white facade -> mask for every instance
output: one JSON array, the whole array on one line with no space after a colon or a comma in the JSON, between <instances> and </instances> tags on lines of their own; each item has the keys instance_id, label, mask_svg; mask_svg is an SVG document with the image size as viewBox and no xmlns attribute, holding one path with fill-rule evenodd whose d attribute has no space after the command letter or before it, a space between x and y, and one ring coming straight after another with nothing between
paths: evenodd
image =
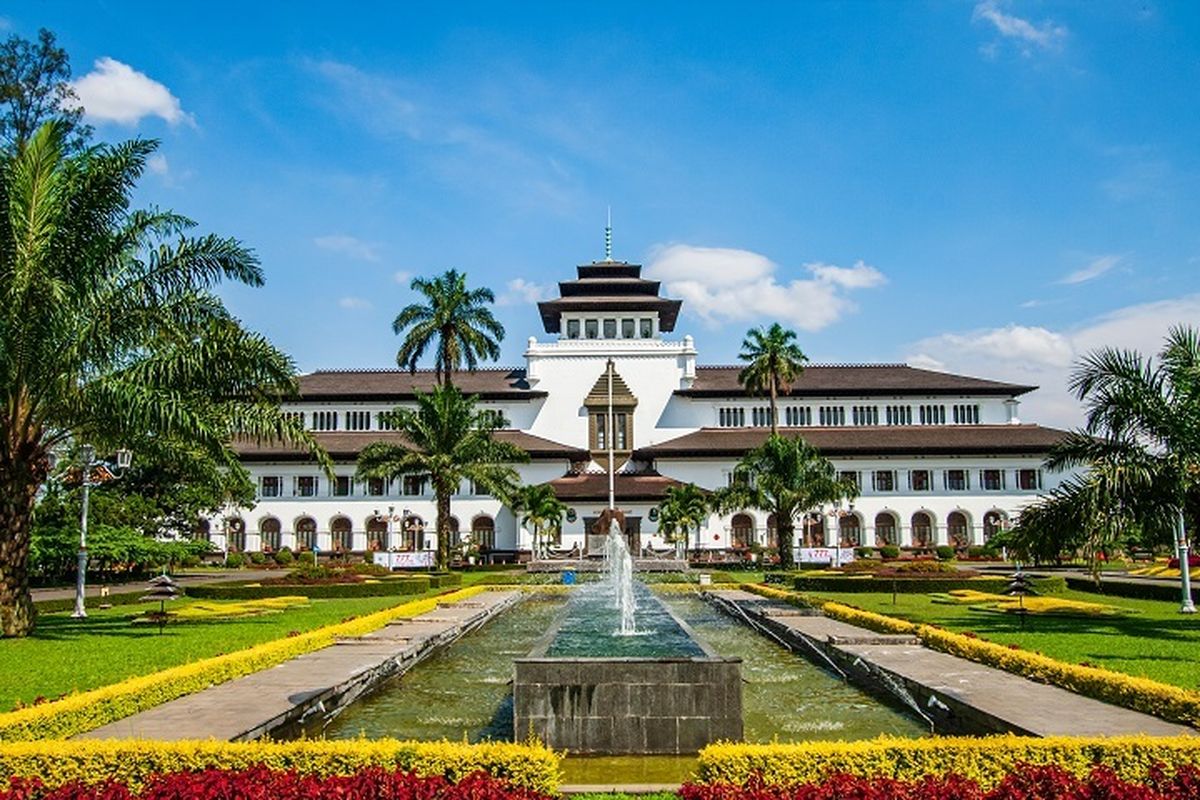
<instances>
[{"instance_id":1,"label":"white facade","mask_svg":"<svg viewBox=\"0 0 1200 800\"><path fill-rule=\"evenodd\" d=\"M551 340L528 339L523 370L484 370L455 381L505 416L514 435L523 435L534 458L516 468L525 483L553 482L570 510L559 547L587 547L585 524L606 506L606 476L584 492L564 476L604 472L606 461L589 422L588 396L603 378L609 362L636 402L618 463L617 506L640 521L639 546L666 549L653 514L668 478L711 490L726 485L745 443L764 439L769 423L766 398L747 395L736 383L736 368L699 367L693 337L671 338L678 304L662 318L656 283L641 280L636 265L604 261L580 268L581 280L564 283L564 298L543 304L542 318ZM1046 449L1061 432L1020 423L1016 398L1030 388L891 365L812 366L779 402L780 431L804 436L828 453L837 470L858 474L862 492L852 506L812 510L823 515L825 535L811 534L812 543L835 544L842 529L859 544L917 546L982 544L997 519L1007 520L1061 477L1041 470ZM247 550L318 547L322 552L435 547L433 495L427 484L416 479L379 486L356 481L339 487L297 454L258 450L243 453L260 495L254 509L229 509L206 522L216 547ZM354 450L388 433L380 427L379 413L411 402L414 390L431 385L428 373L346 371L303 376L300 399L288 404L337 458L339 477L353 478ZM487 539L490 551L510 557L530 551L531 537L508 508L466 486L452 499L452 513L464 538ZM768 540L768 515L749 509L742 515L713 515L688 547L719 550ZM627 474L643 481L632 495L621 493ZM806 524L796 525L798 546Z\"/></svg>"}]
</instances>

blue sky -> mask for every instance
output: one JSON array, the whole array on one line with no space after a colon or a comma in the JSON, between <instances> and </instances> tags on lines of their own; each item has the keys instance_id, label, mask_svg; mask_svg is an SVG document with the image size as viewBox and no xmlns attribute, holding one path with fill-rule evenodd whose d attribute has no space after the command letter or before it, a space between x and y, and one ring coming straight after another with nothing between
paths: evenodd
<instances>
[{"instance_id":1,"label":"blue sky","mask_svg":"<svg viewBox=\"0 0 1200 800\"><path fill-rule=\"evenodd\" d=\"M1153 350L1171 322L1200 322L1200 6L1152 2L1060 3L1033 0L830 4L458 4L437 14L413 4L172 4L75 1L30 3L0 11L6 31L31 37L44 25L70 52L81 98L100 137L112 140L138 135L162 139L161 149L140 189L141 200L187 213L206 231L238 236L261 254L268 286L223 291L234 311L293 355L301 368L390 366L397 346L389 321L411 298L407 278L457 267L496 291L507 335L503 362L518 365L527 336L543 336L532 303L583 262L602 257L605 209L612 205L616 257L644 263L685 305L678 332L694 334L704 363L731 363L746 327L776 319L796 328L813 361L899 361L1043 385L1025 404L1025 418L1071 425L1079 416L1063 385L1072 360L1093 347L1118 344Z\"/></svg>"}]
</instances>

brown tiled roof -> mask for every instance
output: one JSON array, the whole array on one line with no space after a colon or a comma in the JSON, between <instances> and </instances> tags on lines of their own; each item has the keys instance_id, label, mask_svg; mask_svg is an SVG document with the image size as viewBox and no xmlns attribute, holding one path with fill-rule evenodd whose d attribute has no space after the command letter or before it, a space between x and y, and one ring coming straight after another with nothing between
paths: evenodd
<instances>
[{"instance_id":1,"label":"brown tiled roof","mask_svg":"<svg viewBox=\"0 0 1200 800\"><path fill-rule=\"evenodd\" d=\"M375 431L371 432L316 432L312 435L334 460L354 460L367 444L379 441L400 445L408 444L402 433ZM589 457L587 451L517 430L500 430L495 433L496 438L515 445L526 451L534 459L562 459L574 462L585 460ZM244 461L310 461L311 457L306 450L279 443L261 443L245 441L234 444L234 449Z\"/></svg>"},{"instance_id":2,"label":"brown tiled roof","mask_svg":"<svg viewBox=\"0 0 1200 800\"><path fill-rule=\"evenodd\" d=\"M581 473L564 476L548 482L555 490L556 496L563 501L606 501L608 497L608 473ZM639 473L637 474L617 474L615 478L615 495L618 501L625 500L659 500L664 497L667 489L673 486L683 485L679 481L654 473Z\"/></svg>"},{"instance_id":3,"label":"brown tiled roof","mask_svg":"<svg viewBox=\"0 0 1200 800\"><path fill-rule=\"evenodd\" d=\"M561 329L561 313L573 311L594 312L657 312L659 316L659 329L667 333L674 329L681 306L683 301L651 296L610 294L606 295L565 297L538 303L539 312L542 318L544 328L547 333L558 333Z\"/></svg>"},{"instance_id":4,"label":"brown tiled roof","mask_svg":"<svg viewBox=\"0 0 1200 800\"><path fill-rule=\"evenodd\" d=\"M414 398L416 391L429 392L437 385L437 376L433 370L419 370L415 373L397 369L341 370L319 371L300 376L299 381L300 400L378 400L395 401ZM482 399L527 399L545 397L547 392L531 390L525 379L525 369L503 367L479 369L474 372L454 372L453 383L466 394L477 395Z\"/></svg>"},{"instance_id":5,"label":"brown tiled roof","mask_svg":"<svg viewBox=\"0 0 1200 800\"><path fill-rule=\"evenodd\" d=\"M1032 391L1038 387L989 380L917 368L902 364L866 364L862 365L808 365L786 394L793 397L816 396L869 396L914 394L937 395L1019 395ZM690 388L675 391L677 395L689 397L743 397L748 394L738 379L742 366L698 366L695 381Z\"/></svg>"},{"instance_id":6,"label":"brown tiled roof","mask_svg":"<svg viewBox=\"0 0 1200 800\"><path fill-rule=\"evenodd\" d=\"M1065 431L1033 425L973 425L953 426L863 427L784 429L780 432L785 436L802 438L828 456L980 454L1043 454L1067 435ZM765 441L769 434L769 428L703 428L698 431L658 444L636 450L632 458L645 461L664 458L700 457L739 457Z\"/></svg>"}]
</instances>

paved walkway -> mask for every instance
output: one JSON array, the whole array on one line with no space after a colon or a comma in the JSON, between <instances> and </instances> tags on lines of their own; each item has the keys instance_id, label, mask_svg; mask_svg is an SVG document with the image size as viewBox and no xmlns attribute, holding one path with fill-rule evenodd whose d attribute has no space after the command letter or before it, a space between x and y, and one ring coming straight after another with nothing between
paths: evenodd
<instances>
[{"instance_id":1,"label":"paved walkway","mask_svg":"<svg viewBox=\"0 0 1200 800\"><path fill-rule=\"evenodd\" d=\"M193 573L184 573L172 576L178 585L185 587L216 583L224 583L242 581L253 581L266 577L279 577L287 574L288 570L283 569L267 570L229 570ZM90 598L99 598L101 586L107 586L110 592L116 594L148 589L148 582L144 580L127 582L102 584L89 582L85 588L85 597ZM35 602L50 600L75 598L75 589L74 585L67 587L34 588L31 593Z\"/></svg>"},{"instance_id":2,"label":"paved walkway","mask_svg":"<svg viewBox=\"0 0 1200 800\"><path fill-rule=\"evenodd\" d=\"M1109 704L967 660L928 649L910 637L882 635L869 630L820 616L808 615L785 604L738 590L717 590L709 593L720 601L733 606L768 629L785 638L800 638L819 648L853 674L874 682L876 687L903 686L930 717L971 727L984 727L1035 736L1148 734L1159 736L1196 734L1192 728L1163 721L1152 716Z\"/></svg>"},{"instance_id":3,"label":"paved walkway","mask_svg":"<svg viewBox=\"0 0 1200 800\"><path fill-rule=\"evenodd\" d=\"M75 737L80 739L137 738L160 740L204 739L247 740L257 738L286 725L296 723L311 714L321 714L344 706L382 681L408 669L430 653L490 619L519 600L520 591L489 591L409 619L399 620L363 637L348 639L273 667L169 702Z\"/></svg>"}]
</instances>

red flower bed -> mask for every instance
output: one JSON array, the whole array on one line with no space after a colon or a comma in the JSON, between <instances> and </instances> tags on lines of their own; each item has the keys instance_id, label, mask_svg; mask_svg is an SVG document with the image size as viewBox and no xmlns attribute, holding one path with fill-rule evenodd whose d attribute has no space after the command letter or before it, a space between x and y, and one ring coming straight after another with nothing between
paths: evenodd
<instances>
[{"instance_id":1,"label":"red flower bed","mask_svg":"<svg viewBox=\"0 0 1200 800\"><path fill-rule=\"evenodd\" d=\"M975 781L955 775L929 776L917 781L904 781L887 778L866 778L845 774L833 775L821 782L787 786L753 782L745 786L726 784L684 784L679 793L682 800L1200 800L1200 769L1184 765L1171 772L1160 766L1151 769L1146 784L1122 781L1112 770L1102 766L1095 768L1087 777L1079 778L1061 768L1052 766L1023 766L1006 777L1001 783L989 790L984 790Z\"/></svg>"},{"instance_id":2,"label":"red flower bed","mask_svg":"<svg viewBox=\"0 0 1200 800\"><path fill-rule=\"evenodd\" d=\"M453 783L442 777L419 777L410 773L389 771L382 768L369 768L347 776L321 776L258 767L242 771L210 770L192 773L174 773L154 777L138 792L121 783L112 781L96 784L72 783L48 790L38 778L11 778L8 791L0 791L0 800L550 800L546 796L530 790L511 786L507 781L479 772Z\"/></svg>"}]
</instances>

